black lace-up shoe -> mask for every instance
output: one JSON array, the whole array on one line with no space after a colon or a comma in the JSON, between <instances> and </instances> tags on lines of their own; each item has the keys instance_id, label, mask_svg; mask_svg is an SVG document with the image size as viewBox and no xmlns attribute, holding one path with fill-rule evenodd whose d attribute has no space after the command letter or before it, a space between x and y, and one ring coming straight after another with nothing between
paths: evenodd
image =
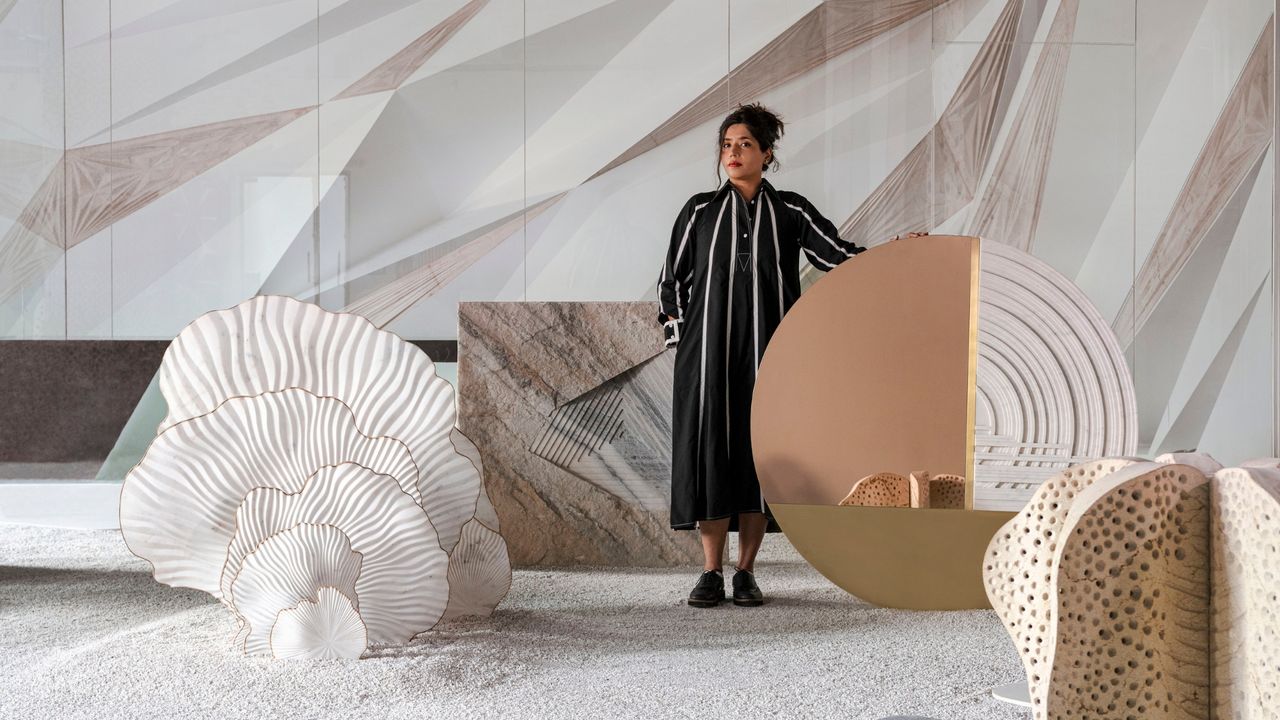
<instances>
[{"instance_id":1,"label":"black lace-up shoe","mask_svg":"<svg viewBox=\"0 0 1280 720\"><path fill-rule=\"evenodd\" d=\"M740 606L761 606L764 601L763 595L756 583L752 572L739 568L732 579L734 604Z\"/></svg>"},{"instance_id":2,"label":"black lace-up shoe","mask_svg":"<svg viewBox=\"0 0 1280 720\"><path fill-rule=\"evenodd\" d=\"M688 605L696 607L714 607L725 598L724 578L722 573L718 571L705 571L700 577L688 598Z\"/></svg>"}]
</instances>

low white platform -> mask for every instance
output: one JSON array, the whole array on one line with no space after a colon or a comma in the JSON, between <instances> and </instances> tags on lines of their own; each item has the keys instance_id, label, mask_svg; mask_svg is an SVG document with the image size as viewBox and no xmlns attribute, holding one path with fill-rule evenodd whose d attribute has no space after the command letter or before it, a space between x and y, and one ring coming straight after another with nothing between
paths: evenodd
<instances>
[{"instance_id":1,"label":"low white platform","mask_svg":"<svg viewBox=\"0 0 1280 720\"><path fill-rule=\"evenodd\" d=\"M48 481L44 482L0 482L0 523L78 529L119 529L120 484L111 482Z\"/></svg>"},{"instance_id":2,"label":"low white platform","mask_svg":"<svg viewBox=\"0 0 1280 720\"><path fill-rule=\"evenodd\" d=\"M1003 702L1023 707L1030 708L1031 704L1029 696L1029 690L1026 682L1016 682L994 687L991 692L993 697Z\"/></svg>"}]
</instances>

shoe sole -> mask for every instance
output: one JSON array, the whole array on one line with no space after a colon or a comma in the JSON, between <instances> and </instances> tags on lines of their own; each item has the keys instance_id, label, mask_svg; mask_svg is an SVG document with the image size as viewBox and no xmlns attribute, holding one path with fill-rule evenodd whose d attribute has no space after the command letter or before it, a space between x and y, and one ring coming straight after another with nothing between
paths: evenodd
<instances>
[{"instance_id":1,"label":"shoe sole","mask_svg":"<svg viewBox=\"0 0 1280 720\"><path fill-rule=\"evenodd\" d=\"M687 600L687 604L692 607L705 608L714 607L725 600L723 597L718 599L709 601L689 599Z\"/></svg>"},{"instance_id":2,"label":"shoe sole","mask_svg":"<svg viewBox=\"0 0 1280 720\"><path fill-rule=\"evenodd\" d=\"M741 599L735 598L732 603L737 606L752 607L762 606L764 603L764 599L758 599L754 600L750 599Z\"/></svg>"}]
</instances>

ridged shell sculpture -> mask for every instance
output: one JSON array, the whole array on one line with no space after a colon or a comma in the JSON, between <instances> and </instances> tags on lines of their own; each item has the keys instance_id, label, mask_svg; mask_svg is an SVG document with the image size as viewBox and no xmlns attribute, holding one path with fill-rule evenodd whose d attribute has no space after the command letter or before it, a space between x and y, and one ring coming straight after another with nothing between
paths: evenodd
<instances>
[{"instance_id":1,"label":"ridged shell sculpture","mask_svg":"<svg viewBox=\"0 0 1280 720\"><path fill-rule=\"evenodd\" d=\"M1280 666L1273 660L1280 651L1280 600L1274 588L1280 562L1280 469L1269 458L1227 470L1207 455L1179 453L1148 462L1125 458L1110 458L1074 466L1041 485L1030 503L994 537L987 551L984 573L988 596L1022 656L1034 719L1280 718Z\"/></svg>"},{"instance_id":2,"label":"ridged shell sculpture","mask_svg":"<svg viewBox=\"0 0 1280 720\"><path fill-rule=\"evenodd\" d=\"M446 618L489 614L510 589L510 564L493 507L483 488L481 459L475 446L455 428L454 391L419 349L357 316L335 313L285 297L263 296L199 317L173 341L160 368L160 385L170 410L145 456L126 478L121 494L121 529L129 549L152 564L158 582L207 591L235 610L241 623L236 642L248 654L303 658L359 657L369 645L403 643Z\"/></svg>"}]
</instances>

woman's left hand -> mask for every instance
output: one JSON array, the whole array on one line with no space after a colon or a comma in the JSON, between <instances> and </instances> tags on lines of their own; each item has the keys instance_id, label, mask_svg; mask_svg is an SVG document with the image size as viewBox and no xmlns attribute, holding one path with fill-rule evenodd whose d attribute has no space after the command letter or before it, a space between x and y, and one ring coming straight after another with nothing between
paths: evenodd
<instances>
[{"instance_id":1,"label":"woman's left hand","mask_svg":"<svg viewBox=\"0 0 1280 720\"><path fill-rule=\"evenodd\" d=\"M907 239L925 236L930 234L927 232L916 232L912 231L914 232L909 232L906 236ZM904 238L900 235L895 235L889 241L895 241Z\"/></svg>"}]
</instances>

